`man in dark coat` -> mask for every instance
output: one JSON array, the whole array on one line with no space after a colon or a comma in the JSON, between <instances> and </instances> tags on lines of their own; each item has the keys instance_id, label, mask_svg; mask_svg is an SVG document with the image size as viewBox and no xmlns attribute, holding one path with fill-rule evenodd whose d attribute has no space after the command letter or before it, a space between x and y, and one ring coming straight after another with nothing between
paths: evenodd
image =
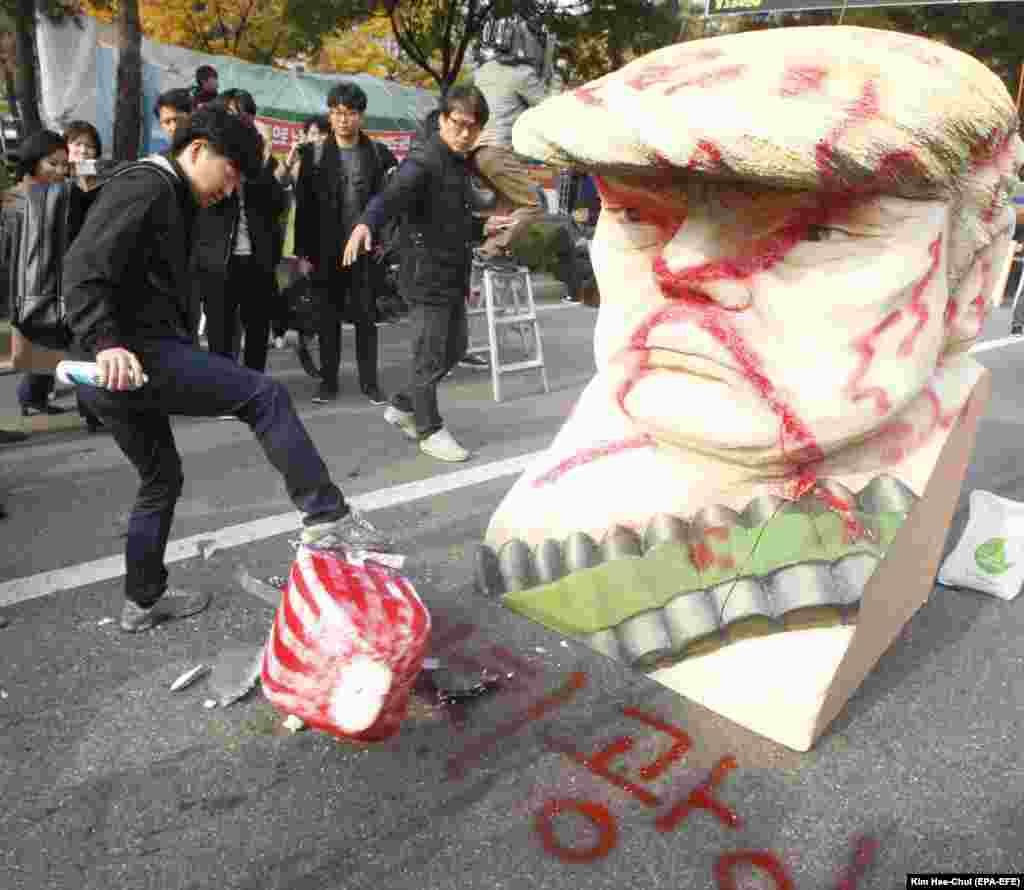
<instances>
[{"instance_id":1,"label":"man in dark coat","mask_svg":"<svg viewBox=\"0 0 1024 890\"><path fill-rule=\"evenodd\" d=\"M232 359L235 355L235 337L239 314L245 332L244 365L261 373L266 367L271 320L278 314L279 293L275 273L283 250L282 216L285 208L285 193L274 172L276 161L271 154L268 141L262 140L262 164L256 175L245 179L236 193L219 203L199 211L196 221L194 257L196 280L207 317L206 333L210 351ZM219 107L239 117L249 126L255 127L256 104L251 95L244 90L228 90L207 107Z\"/></svg>"},{"instance_id":2,"label":"man in dark coat","mask_svg":"<svg viewBox=\"0 0 1024 890\"><path fill-rule=\"evenodd\" d=\"M318 405L338 399L342 319L351 322L355 328L357 370L361 391L374 405L387 403L378 386L378 339L376 311L377 290L382 287L373 257L365 256L351 266L341 266L342 249L369 201L380 192L397 161L388 148L369 139L362 131L362 120L368 102L365 92L355 83L343 82L331 89L328 100L332 137L326 140L319 164L309 164L302 154L296 188L295 250L305 274L310 274L323 302L319 334L322 382L313 400Z\"/></svg>"},{"instance_id":3,"label":"man in dark coat","mask_svg":"<svg viewBox=\"0 0 1024 890\"><path fill-rule=\"evenodd\" d=\"M233 195L242 175L257 176L262 155L258 132L219 108L196 111L187 127L178 130L168 157L157 156L105 184L64 260L64 292L76 356L94 358L100 370L103 387L79 386L82 398L102 421L139 474L140 486L127 528L125 603L120 624L126 632L145 631L164 621L205 609L209 596L169 591L165 552L184 477L170 422L171 415L208 417L231 413L251 427L272 466L282 475L292 501L303 514L302 540L309 546L366 550L385 549L387 540L349 507L296 413L287 388L278 381L214 354L201 352L194 341L199 314L189 270L195 212Z\"/></svg>"},{"instance_id":4,"label":"man in dark coat","mask_svg":"<svg viewBox=\"0 0 1024 890\"><path fill-rule=\"evenodd\" d=\"M441 99L437 132L426 140L421 149L409 155L382 193L370 203L347 243L343 259L347 266L356 261L362 251L371 249L384 226L402 212L406 213L405 242L401 260L401 291L413 308L410 316L414 326L414 344L409 386L393 398L384 418L419 443L420 451L444 461L465 461L470 455L445 427L437 405L437 385L465 354L468 332L465 302L469 286L474 200L468 156L490 112L483 94L474 86L458 85Z\"/></svg>"}]
</instances>

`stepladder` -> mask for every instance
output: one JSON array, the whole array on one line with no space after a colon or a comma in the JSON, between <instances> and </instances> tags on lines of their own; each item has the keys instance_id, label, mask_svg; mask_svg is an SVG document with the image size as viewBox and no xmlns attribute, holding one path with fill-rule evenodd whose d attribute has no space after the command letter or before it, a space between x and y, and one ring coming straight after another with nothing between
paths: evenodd
<instances>
[{"instance_id":1,"label":"stepladder","mask_svg":"<svg viewBox=\"0 0 1024 890\"><path fill-rule=\"evenodd\" d=\"M544 392L550 392L529 268L502 261L490 261L474 258L469 293L467 299L467 317L470 337L467 353L475 355L485 354L489 356L495 402L502 402L502 377L509 374L539 370Z\"/></svg>"}]
</instances>

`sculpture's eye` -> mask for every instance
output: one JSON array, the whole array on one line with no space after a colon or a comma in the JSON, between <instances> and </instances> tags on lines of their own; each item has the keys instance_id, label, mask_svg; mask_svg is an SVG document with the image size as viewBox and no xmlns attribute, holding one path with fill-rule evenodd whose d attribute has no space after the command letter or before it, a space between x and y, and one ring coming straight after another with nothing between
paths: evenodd
<instances>
[{"instance_id":1,"label":"sculpture's eye","mask_svg":"<svg viewBox=\"0 0 1024 890\"><path fill-rule=\"evenodd\" d=\"M602 207L601 218L609 221L611 225L605 227L605 233L609 243L613 246L622 249L644 250L658 245L663 240L656 225L652 220L650 214L639 208L629 207L606 207Z\"/></svg>"},{"instance_id":2,"label":"sculpture's eye","mask_svg":"<svg viewBox=\"0 0 1024 890\"><path fill-rule=\"evenodd\" d=\"M819 225L809 225L803 237L803 241L814 242L819 242L835 240L849 237L849 233L843 230L838 228Z\"/></svg>"}]
</instances>

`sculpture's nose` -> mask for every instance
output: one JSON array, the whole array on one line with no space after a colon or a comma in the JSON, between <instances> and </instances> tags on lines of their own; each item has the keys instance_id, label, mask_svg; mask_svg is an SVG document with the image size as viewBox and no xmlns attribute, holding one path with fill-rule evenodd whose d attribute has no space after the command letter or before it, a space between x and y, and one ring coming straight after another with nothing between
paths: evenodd
<instances>
[{"instance_id":1,"label":"sculpture's nose","mask_svg":"<svg viewBox=\"0 0 1024 890\"><path fill-rule=\"evenodd\" d=\"M734 311L747 309L752 301L752 274L749 264L740 252L742 245L724 238L722 228L708 221L690 218L683 226L655 263L654 272L660 288L665 297L672 300L706 301Z\"/></svg>"}]
</instances>

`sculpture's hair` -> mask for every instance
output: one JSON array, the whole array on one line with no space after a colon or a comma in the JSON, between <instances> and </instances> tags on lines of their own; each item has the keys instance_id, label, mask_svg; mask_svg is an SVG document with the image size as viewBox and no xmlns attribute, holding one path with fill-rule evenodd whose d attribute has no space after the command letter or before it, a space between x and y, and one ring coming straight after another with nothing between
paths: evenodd
<instances>
[{"instance_id":1,"label":"sculpture's hair","mask_svg":"<svg viewBox=\"0 0 1024 890\"><path fill-rule=\"evenodd\" d=\"M1008 205L1024 155L1015 103L998 77L976 59L942 44L893 32L861 28L825 26L748 32L675 45L649 54L577 90L553 98L520 116L512 133L516 151L547 163L614 175L666 173L679 178L754 182L777 188L869 196L880 194L949 201L952 224L947 263L952 299L948 349L971 338L978 326L956 323L985 288L984 276L1002 271L992 266L1003 260L985 249L1007 236L1012 223Z\"/></svg>"}]
</instances>

